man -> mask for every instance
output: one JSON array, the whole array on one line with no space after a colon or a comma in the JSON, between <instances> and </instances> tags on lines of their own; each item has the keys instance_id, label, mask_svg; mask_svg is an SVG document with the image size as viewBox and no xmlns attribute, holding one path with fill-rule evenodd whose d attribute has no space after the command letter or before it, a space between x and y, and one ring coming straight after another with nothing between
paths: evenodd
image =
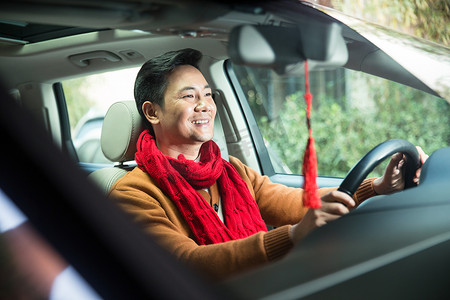
<instances>
[{"instance_id":1,"label":"man","mask_svg":"<svg viewBox=\"0 0 450 300\"><path fill-rule=\"evenodd\" d=\"M156 238L159 243L182 261L218 279L255 267L282 257L314 229L342 216L364 200L377 194L385 194L402 190L404 185L401 169L403 157L400 153L393 156L382 178L365 179L353 198L333 188L320 189L322 208L307 210L302 203L303 190L272 183L266 176L262 176L232 156L229 163L221 158L219 148L212 140L216 108L210 87L198 68L201 53L191 48L167 53L152 59L143 65L137 76L135 86L135 98L138 110L146 122L148 129L142 133L137 144L136 162L139 166L127 174L114 185L110 194L142 227ZM277 228L267 232L266 224Z\"/></svg>"}]
</instances>

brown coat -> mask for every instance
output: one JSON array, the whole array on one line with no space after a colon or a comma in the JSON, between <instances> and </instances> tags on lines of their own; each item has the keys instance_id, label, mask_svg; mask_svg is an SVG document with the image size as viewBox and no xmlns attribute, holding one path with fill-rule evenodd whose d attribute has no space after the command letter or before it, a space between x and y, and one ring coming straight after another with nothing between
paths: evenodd
<instances>
[{"instance_id":1,"label":"brown coat","mask_svg":"<svg viewBox=\"0 0 450 300\"><path fill-rule=\"evenodd\" d=\"M190 229L175 205L162 191L151 177L137 167L115 183L110 192L110 197L120 205L123 209L131 214L136 222L147 232L153 235L160 244L179 259L188 264L217 279L221 279L241 271L247 270L284 256L293 246L289 238L289 231L290 225L299 222L307 210L302 204L302 189L289 187L271 182L267 176L262 176L242 163L236 158L230 156L230 161L247 184L250 192L256 201L266 224L277 228L267 232L260 232L244 239L231 241L219 244L207 245L197 245ZM355 195L358 202L375 195L370 180L365 180ZM214 185L211 189L211 198L206 192L200 191L201 195L212 205L218 202L218 189ZM336 188L324 188L319 190L322 195Z\"/></svg>"}]
</instances>

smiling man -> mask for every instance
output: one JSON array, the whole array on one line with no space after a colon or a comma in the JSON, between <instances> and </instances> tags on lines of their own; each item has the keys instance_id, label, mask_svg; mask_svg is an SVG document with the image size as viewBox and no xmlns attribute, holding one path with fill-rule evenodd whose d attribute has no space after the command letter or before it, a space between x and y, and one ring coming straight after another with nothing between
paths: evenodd
<instances>
[{"instance_id":1,"label":"smiling man","mask_svg":"<svg viewBox=\"0 0 450 300\"><path fill-rule=\"evenodd\" d=\"M333 188L320 189L322 208L306 210L302 203L303 190L273 183L266 176L262 176L232 156L227 161L221 158L219 147L212 140L216 108L209 85L197 67L202 54L190 48L166 53L150 60L143 65L137 76L135 86L135 98L138 110L146 122L147 129L140 135L135 156L138 167L129 172L112 187L110 196L165 248L183 262L215 278L220 279L283 257L295 245L314 229L334 220L347 213L364 200L377 194L384 194L402 190L404 185L402 174L403 156L399 154L393 156L382 178L365 179L353 198ZM276 226L268 232L266 225Z\"/></svg>"},{"instance_id":2,"label":"smiling man","mask_svg":"<svg viewBox=\"0 0 450 300\"><path fill-rule=\"evenodd\" d=\"M216 112L216 107L212 95L211 89L200 71L195 67L191 65L181 65L174 69L170 76L168 81L163 103L145 101L142 105L142 109L143 113L152 126L156 139L156 143L159 149L168 156L177 158L179 154L183 154L188 159L193 160L197 158L201 145L206 142L212 139L213 135L214 120Z\"/></svg>"}]
</instances>

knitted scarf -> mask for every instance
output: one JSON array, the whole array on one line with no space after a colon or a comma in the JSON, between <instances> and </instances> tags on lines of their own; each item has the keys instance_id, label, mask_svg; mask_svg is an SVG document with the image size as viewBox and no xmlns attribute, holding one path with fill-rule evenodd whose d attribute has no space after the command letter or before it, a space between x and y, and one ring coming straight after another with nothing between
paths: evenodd
<instances>
[{"instance_id":1,"label":"knitted scarf","mask_svg":"<svg viewBox=\"0 0 450 300\"><path fill-rule=\"evenodd\" d=\"M157 148L154 137L146 130L141 133L137 143L137 151L135 155L135 159L140 169L148 173L152 178L156 180L160 187L175 204L192 231L198 244L204 245L224 242L244 238L258 232L267 230L256 203L251 194L245 182L230 163L221 158L220 150L216 143L212 141L205 142L200 148L200 162L186 159L181 153L177 159L166 156ZM224 217L224 224L213 209L196 190L207 188L213 185L217 181L221 195Z\"/></svg>"}]
</instances>

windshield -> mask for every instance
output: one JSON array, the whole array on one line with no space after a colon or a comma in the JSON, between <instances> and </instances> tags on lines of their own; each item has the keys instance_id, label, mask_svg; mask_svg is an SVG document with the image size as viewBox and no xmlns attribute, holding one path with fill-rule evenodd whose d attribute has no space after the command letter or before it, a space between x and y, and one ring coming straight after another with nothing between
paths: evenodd
<instances>
[{"instance_id":1,"label":"windshield","mask_svg":"<svg viewBox=\"0 0 450 300\"><path fill-rule=\"evenodd\" d=\"M318 174L324 176L344 176L361 157L378 144L390 139L405 139L416 145L420 145L428 153L450 145L450 105L443 99L401 84L363 73L341 68L331 70L310 72L310 84L313 97L312 126L315 139L318 161ZM271 70L233 65L233 69L245 94L265 142L273 166L277 173L290 173L301 174L302 159L307 139L307 133L305 121L304 84L304 76L280 76ZM381 176L386 165L381 164L374 172L374 176Z\"/></svg>"}]
</instances>

